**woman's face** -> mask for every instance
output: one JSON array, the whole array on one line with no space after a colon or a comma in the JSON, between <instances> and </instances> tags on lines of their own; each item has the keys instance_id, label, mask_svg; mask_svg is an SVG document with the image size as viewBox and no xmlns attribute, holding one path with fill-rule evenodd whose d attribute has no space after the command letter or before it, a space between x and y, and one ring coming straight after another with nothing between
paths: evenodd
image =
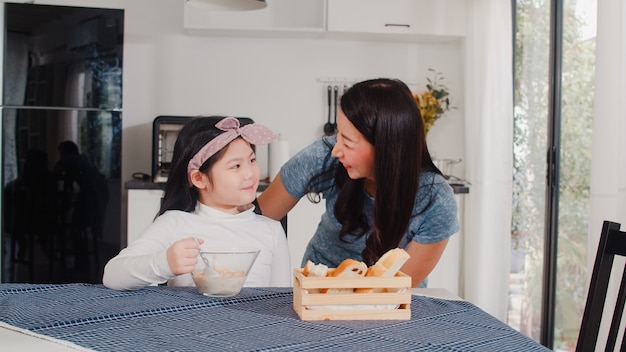
<instances>
[{"instance_id":1,"label":"woman's face","mask_svg":"<svg viewBox=\"0 0 626 352\"><path fill-rule=\"evenodd\" d=\"M368 142L362 134L358 131L341 110L339 110L337 120L337 142L332 151L332 155L340 160L351 179L359 179L364 178L373 184L374 178L374 146Z\"/></svg>"},{"instance_id":2,"label":"woman's face","mask_svg":"<svg viewBox=\"0 0 626 352\"><path fill-rule=\"evenodd\" d=\"M260 170L256 161L256 157L254 152L249 144L241 138L237 138L230 143L221 159L212 166L209 172L211 179L205 174L203 177L205 187L199 190L199 198L202 203L208 206L230 213L238 213L237 207L242 205L249 204L255 199L260 177Z\"/></svg>"}]
</instances>

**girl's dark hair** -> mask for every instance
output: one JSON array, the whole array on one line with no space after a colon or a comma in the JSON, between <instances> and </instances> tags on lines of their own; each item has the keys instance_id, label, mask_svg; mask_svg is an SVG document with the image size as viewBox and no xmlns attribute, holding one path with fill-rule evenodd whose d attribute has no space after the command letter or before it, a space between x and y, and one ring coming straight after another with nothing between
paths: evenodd
<instances>
[{"instance_id":1,"label":"girl's dark hair","mask_svg":"<svg viewBox=\"0 0 626 352\"><path fill-rule=\"evenodd\" d=\"M225 117L219 116L210 116L208 117L197 117L190 120L186 123L180 131L175 143L170 171L166 185L160 209L157 216L159 216L168 210L181 210L189 213L195 209L199 196L197 189L189 185L187 168L190 160L204 145L225 131L215 128L215 124ZM211 168L213 164L221 159L228 147L227 146L209 158L199 169L201 172L205 173Z\"/></svg>"},{"instance_id":2,"label":"girl's dark hair","mask_svg":"<svg viewBox=\"0 0 626 352\"><path fill-rule=\"evenodd\" d=\"M407 229L413 213L422 170L439 171L434 165L427 148L422 119L417 105L409 88L402 81L389 79L374 79L355 84L342 97L340 105L344 114L355 127L374 147L374 166L376 190L373 217L373 229L363 211L365 194L363 179L353 180L349 178L345 168L337 167L335 174L335 184L340 190L334 210L335 216L342 225L339 237L346 242L350 234L360 237L369 233L362 256L365 263L371 265L385 252L398 246Z\"/></svg>"}]
</instances>

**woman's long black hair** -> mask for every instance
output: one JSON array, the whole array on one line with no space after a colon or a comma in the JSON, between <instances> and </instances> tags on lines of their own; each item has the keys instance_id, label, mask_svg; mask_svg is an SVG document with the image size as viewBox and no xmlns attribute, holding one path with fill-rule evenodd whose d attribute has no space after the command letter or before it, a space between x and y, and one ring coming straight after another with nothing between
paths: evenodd
<instances>
[{"instance_id":1,"label":"woman's long black hair","mask_svg":"<svg viewBox=\"0 0 626 352\"><path fill-rule=\"evenodd\" d=\"M364 188L364 179L351 180L343 167L337 167L335 175L335 184L340 190L334 210L335 216L342 225L339 237L346 242L351 234L360 237L369 233L362 256L365 263L371 265L385 252L398 246L407 229L411 217L415 215L414 210L421 172L427 170L440 173L433 163L426 144L423 124L418 107L409 88L402 81L389 79L375 79L357 83L342 96L340 105L344 114L360 133L374 146L375 196L373 229L363 213L365 193Z\"/></svg>"},{"instance_id":2,"label":"woman's long black hair","mask_svg":"<svg viewBox=\"0 0 626 352\"><path fill-rule=\"evenodd\" d=\"M186 123L180 131L175 143L170 171L166 185L160 209L157 216L159 216L168 210L181 210L189 213L195 209L199 196L197 189L189 185L187 168L190 160L203 146L217 136L225 132L215 127L215 124L225 117L219 116L210 116L206 117L197 117L190 120ZM207 160L199 169L201 172L206 173L216 161L220 159L228 147L225 147Z\"/></svg>"}]
</instances>

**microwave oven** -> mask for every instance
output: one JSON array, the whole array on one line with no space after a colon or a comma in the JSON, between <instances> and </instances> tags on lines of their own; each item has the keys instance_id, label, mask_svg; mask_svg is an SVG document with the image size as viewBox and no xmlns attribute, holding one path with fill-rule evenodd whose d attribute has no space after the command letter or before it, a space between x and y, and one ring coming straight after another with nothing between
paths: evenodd
<instances>
[{"instance_id":1,"label":"microwave oven","mask_svg":"<svg viewBox=\"0 0 626 352\"><path fill-rule=\"evenodd\" d=\"M152 156L152 181L155 183L165 183L167 182L171 166L174 147L178 135L185 124L194 117L201 117L199 116L157 116L153 121L153 139L152 143L153 147ZM252 119L244 117L236 117L239 119L241 126L253 123ZM214 119L216 123L224 117L218 116L210 116L208 117Z\"/></svg>"}]
</instances>

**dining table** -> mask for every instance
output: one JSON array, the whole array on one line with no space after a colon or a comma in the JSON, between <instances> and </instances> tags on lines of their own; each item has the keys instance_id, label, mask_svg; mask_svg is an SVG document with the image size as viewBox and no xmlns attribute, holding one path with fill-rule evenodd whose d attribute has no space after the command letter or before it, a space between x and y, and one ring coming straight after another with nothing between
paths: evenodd
<instances>
[{"instance_id":1,"label":"dining table","mask_svg":"<svg viewBox=\"0 0 626 352\"><path fill-rule=\"evenodd\" d=\"M473 304L457 297L442 289L413 289L410 304L411 314L408 320L330 320L308 321L301 320L293 308L293 291L292 287L244 288L235 296L219 298L200 295L194 287L151 286L131 291L120 291L109 289L100 284L73 283L69 284L0 284L0 351L189 351L300 351L323 350L350 351L380 350L389 351L549 351L546 347L527 337Z\"/></svg>"}]
</instances>

